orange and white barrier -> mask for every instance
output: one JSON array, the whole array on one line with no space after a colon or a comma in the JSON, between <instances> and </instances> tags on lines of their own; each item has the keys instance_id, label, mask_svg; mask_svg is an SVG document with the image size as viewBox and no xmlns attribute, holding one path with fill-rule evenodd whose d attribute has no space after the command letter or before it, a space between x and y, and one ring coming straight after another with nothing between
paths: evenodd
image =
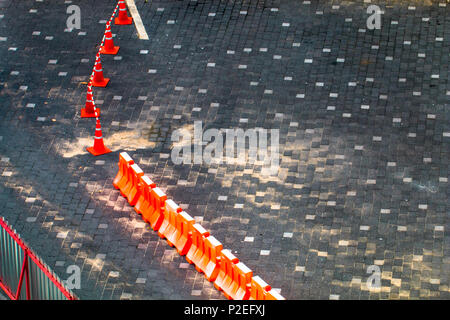
<instances>
[{"instance_id":1,"label":"orange and white barrier","mask_svg":"<svg viewBox=\"0 0 450 320\"><path fill-rule=\"evenodd\" d=\"M121 191L122 196L127 197L132 187L132 169L131 167L136 164L133 161L133 163L126 167L125 176L125 180L124 178L123 184L120 188L120 193Z\"/></svg>"},{"instance_id":2,"label":"orange and white barrier","mask_svg":"<svg viewBox=\"0 0 450 320\"><path fill-rule=\"evenodd\" d=\"M267 294L271 289L271 286L269 285L262 279L258 276L253 276L251 282L251 293L250 300L266 300Z\"/></svg>"},{"instance_id":3,"label":"orange and white barrier","mask_svg":"<svg viewBox=\"0 0 450 320\"><path fill-rule=\"evenodd\" d=\"M251 284L251 280L253 273L253 271L249 269L246 265L240 262L233 266L233 276L232 280L233 280L230 290L229 295L233 300L248 300L250 296Z\"/></svg>"},{"instance_id":4,"label":"orange and white barrier","mask_svg":"<svg viewBox=\"0 0 450 320\"><path fill-rule=\"evenodd\" d=\"M119 155L119 161L118 163L119 169L118 173L113 181L113 185L116 189L120 189L124 187L126 185L127 181L127 177L128 167L130 167L133 163L134 165L134 160L125 152L121 152Z\"/></svg>"},{"instance_id":5,"label":"orange and white barrier","mask_svg":"<svg viewBox=\"0 0 450 320\"><path fill-rule=\"evenodd\" d=\"M140 167L136 164L132 164L134 165L131 165L131 176L130 183L131 185L127 193L127 198L130 205L134 206L136 203L140 195L138 189L139 191L140 183L140 177L144 175L144 173Z\"/></svg>"},{"instance_id":6,"label":"orange and white barrier","mask_svg":"<svg viewBox=\"0 0 450 320\"><path fill-rule=\"evenodd\" d=\"M158 235L162 238L166 238L169 245L172 246L176 236L175 231L176 233L176 217L182 210L173 200L169 199L165 203L163 214L163 221L158 231Z\"/></svg>"},{"instance_id":7,"label":"orange and white barrier","mask_svg":"<svg viewBox=\"0 0 450 320\"><path fill-rule=\"evenodd\" d=\"M265 300L285 300L285 298L283 296L273 289L268 292Z\"/></svg>"},{"instance_id":8,"label":"orange and white barrier","mask_svg":"<svg viewBox=\"0 0 450 320\"><path fill-rule=\"evenodd\" d=\"M154 231L158 231L161 226L164 219L164 213L163 215L165 203L167 199L166 195L160 188L156 187L151 190L151 200L148 212L144 213L149 215L148 217L148 221ZM143 216L146 218L148 216Z\"/></svg>"},{"instance_id":9,"label":"orange and white barrier","mask_svg":"<svg viewBox=\"0 0 450 320\"><path fill-rule=\"evenodd\" d=\"M191 231L195 223L195 219L190 216L189 214L182 210L177 216L176 224L176 228L178 236L177 236L175 242L174 240L174 245L180 255L186 255L192 243Z\"/></svg>"},{"instance_id":10,"label":"orange and white barrier","mask_svg":"<svg viewBox=\"0 0 450 320\"><path fill-rule=\"evenodd\" d=\"M156 187L156 184L148 177L144 175L140 177L140 181L138 185L139 195L139 196L134 208L137 213L142 215L143 210L147 210L150 204L150 192L152 188Z\"/></svg>"},{"instance_id":11,"label":"orange and white barrier","mask_svg":"<svg viewBox=\"0 0 450 320\"><path fill-rule=\"evenodd\" d=\"M220 260L220 269L217 278L214 282L214 286L220 291L223 291L225 296L229 299L231 299L231 294L230 296L231 289L233 282L233 266L239 262L239 259L232 254L230 250L226 249L221 251Z\"/></svg>"},{"instance_id":12,"label":"orange and white barrier","mask_svg":"<svg viewBox=\"0 0 450 320\"><path fill-rule=\"evenodd\" d=\"M205 249L204 254L200 263L200 268L201 270L209 281L215 281L219 272L220 268L219 264L220 260L220 254L223 248L223 246L216 238L212 236L208 236L205 240L205 246L204 244Z\"/></svg>"},{"instance_id":13,"label":"orange and white barrier","mask_svg":"<svg viewBox=\"0 0 450 320\"><path fill-rule=\"evenodd\" d=\"M190 264L194 264L197 270L201 273L200 264L201 258L203 257L204 251L204 247L205 239L209 236L209 232L203 228L199 223L195 223L192 228L191 233L192 241L191 246L189 250L186 255L186 259Z\"/></svg>"}]
</instances>

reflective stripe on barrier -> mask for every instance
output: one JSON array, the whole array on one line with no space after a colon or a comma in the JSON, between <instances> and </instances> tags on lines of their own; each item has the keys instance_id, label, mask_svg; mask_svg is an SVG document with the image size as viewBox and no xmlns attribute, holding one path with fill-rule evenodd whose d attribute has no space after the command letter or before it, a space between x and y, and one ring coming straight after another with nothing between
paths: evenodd
<instances>
[{"instance_id":1,"label":"reflective stripe on barrier","mask_svg":"<svg viewBox=\"0 0 450 320\"><path fill-rule=\"evenodd\" d=\"M258 276L253 276L251 282L251 286L250 293L251 291L250 300L266 300L266 298L267 292L271 290L271 286L266 283L263 279Z\"/></svg>"},{"instance_id":2,"label":"reflective stripe on barrier","mask_svg":"<svg viewBox=\"0 0 450 320\"><path fill-rule=\"evenodd\" d=\"M215 281L219 272L220 254L223 248L223 246L216 238L212 236L208 236L205 240L205 251L202 259L200 264L203 272L206 278L210 281Z\"/></svg>"},{"instance_id":3,"label":"reflective stripe on barrier","mask_svg":"<svg viewBox=\"0 0 450 320\"><path fill-rule=\"evenodd\" d=\"M217 277L214 282L214 286L219 290L224 292L225 296L229 299L232 298L226 293L230 291L230 287L233 281L232 277L233 273L233 266L239 262L239 259L232 254L228 249L221 250L220 259L220 265L219 263L220 269Z\"/></svg>"},{"instance_id":4,"label":"reflective stripe on barrier","mask_svg":"<svg viewBox=\"0 0 450 320\"><path fill-rule=\"evenodd\" d=\"M167 199L167 197L163 191L158 187L156 187L151 190L151 200L150 209L148 212L149 216L148 217L148 221L150 222L151 226L154 231L158 231L163 221L164 217L163 213L164 209L165 202Z\"/></svg>"},{"instance_id":5,"label":"reflective stripe on barrier","mask_svg":"<svg viewBox=\"0 0 450 320\"><path fill-rule=\"evenodd\" d=\"M135 205L138 199L139 195L138 190L140 181L140 177L144 175L144 173L140 167L136 164L132 164L134 165L131 165L131 185L128 191L127 196L128 201L131 206Z\"/></svg>"},{"instance_id":6,"label":"reflective stripe on barrier","mask_svg":"<svg viewBox=\"0 0 450 320\"><path fill-rule=\"evenodd\" d=\"M192 243L189 250L186 255L186 260L191 264L196 265L196 270L203 255L204 239L209 236L209 232L204 229L200 224L196 223L193 226L191 235L192 239Z\"/></svg>"},{"instance_id":7,"label":"reflective stripe on barrier","mask_svg":"<svg viewBox=\"0 0 450 320\"><path fill-rule=\"evenodd\" d=\"M121 152L119 156L119 164L118 162L119 169L118 173L115 178L113 182L114 188L119 189L125 186L127 182L126 180L126 176L127 168L128 167L135 163L134 162L132 158L125 152Z\"/></svg>"},{"instance_id":8,"label":"reflective stripe on barrier","mask_svg":"<svg viewBox=\"0 0 450 320\"><path fill-rule=\"evenodd\" d=\"M174 242L174 245L180 255L186 255L192 243L192 229L195 222L195 219L188 214L184 211L182 211L177 215L176 226L178 236Z\"/></svg>"},{"instance_id":9,"label":"reflective stripe on barrier","mask_svg":"<svg viewBox=\"0 0 450 320\"><path fill-rule=\"evenodd\" d=\"M175 222L177 213L183 211L174 201L169 199L165 203L164 210L163 214L164 218L158 231L158 235L162 238L166 238L169 245L173 247L173 238L176 228Z\"/></svg>"},{"instance_id":10,"label":"reflective stripe on barrier","mask_svg":"<svg viewBox=\"0 0 450 320\"><path fill-rule=\"evenodd\" d=\"M139 197L134 208L135 210L138 214L142 214L144 210L148 210L148 206L150 205L150 190L155 187L156 187L155 183L148 177L144 175L140 177L140 182L138 186L139 190Z\"/></svg>"}]
</instances>

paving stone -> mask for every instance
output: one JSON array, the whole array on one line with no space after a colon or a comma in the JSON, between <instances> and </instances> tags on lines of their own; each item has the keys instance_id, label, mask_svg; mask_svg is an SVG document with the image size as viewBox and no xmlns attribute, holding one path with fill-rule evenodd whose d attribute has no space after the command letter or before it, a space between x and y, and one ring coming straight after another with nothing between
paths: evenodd
<instances>
[{"instance_id":1,"label":"paving stone","mask_svg":"<svg viewBox=\"0 0 450 320\"><path fill-rule=\"evenodd\" d=\"M448 299L449 275L447 230L450 127L448 113L450 90L448 83L449 36L446 27L448 5L443 1L426 3L401 1L393 7L384 1L303 1L245 2L158 1L136 3L152 41L138 42L134 27L117 29L114 40L122 55L102 58L104 73L112 82L106 89L94 88L95 103L101 107L102 137L113 152L96 159L84 149L92 143L95 124L78 116L86 97L86 84L101 35L94 26L105 23L111 12L111 3L80 2L84 22L81 30L63 30L67 17L63 2L49 9L45 1L15 1L0 10L0 55L0 97L3 111L0 121L0 193L3 216L10 220L47 263L60 267L76 264L88 270L81 282L87 286L74 292L83 299L191 299L226 298L147 226L111 183L117 172L118 153L126 150L156 184L258 275L289 299L338 299L423 298ZM280 164L277 175L266 177L262 163L174 165L171 158L171 135L178 128L191 128L195 120L202 120L203 129L256 128L279 129ZM365 285L370 265L378 265L386 277L381 294L368 291ZM378 4L384 12L380 31L366 29L367 4ZM422 279L417 286L411 285L415 278Z\"/></svg>"}]
</instances>

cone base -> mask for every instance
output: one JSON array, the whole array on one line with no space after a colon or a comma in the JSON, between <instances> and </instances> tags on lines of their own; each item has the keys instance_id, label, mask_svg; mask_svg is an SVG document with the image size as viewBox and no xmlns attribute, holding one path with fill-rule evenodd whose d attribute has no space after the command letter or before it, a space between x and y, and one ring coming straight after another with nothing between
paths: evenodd
<instances>
[{"instance_id":1,"label":"cone base","mask_svg":"<svg viewBox=\"0 0 450 320\"><path fill-rule=\"evenodd\" d=\"M128 25L132 24L133 20L132 17L127 17L127 18L122 20L118 18L115 18L114 23L115 21L115 25Z\"/></svg>"},{"instance_id":2,"label":"cone base","mask_svg":"<svg viewBox=\"0 0 450 320\"><path fill-rule=\"evenodd\" d=\"M118 53L120 47L118 46L114 46L113 49L109 50L104 47L106 46L103 46L100 51L101 54L107 54L114 55Z\"/></svg>"},{"instance_id":3,"label":"cone base","mask_svg":"<svg viewBox=\"0 0 450 320\"><path fill-rule=\"evenodd\" d=\"M102 82L96 82L92 81L92 86L97 87L106 87L108 83L111 80L108 78L104 78Z\"/></svg>"},{"instance_id":4,"label":"cone base","mask_svg":"<svg viewBox=\"0 0 450 320\"><path fill-rule=\"evenodd\" d=\"M89 113L86 111L86 108L82 108L84 109L81 109L81 118L94 118L96 117L95 112ZM96 110L99 117L100 115L100 108L96 108Z\"/></svg>"},{"instance_id":5,"label":"cone base","mask_svg":"<svg viewBox=\"0 0 450 320\"><path fill-rule=\"evenodd\" d=\"M112 151L106 147L103 147L102 150L95 150L94 147L89 147L85 149L95 156L103 155L104 154L111 153Z\"/></svg>"}]
</instances>

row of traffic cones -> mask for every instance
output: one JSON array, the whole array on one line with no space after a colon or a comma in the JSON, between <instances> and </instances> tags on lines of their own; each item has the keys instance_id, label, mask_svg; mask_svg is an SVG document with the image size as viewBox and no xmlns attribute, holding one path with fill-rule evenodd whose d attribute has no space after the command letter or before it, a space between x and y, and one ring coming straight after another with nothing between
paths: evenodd
<instances>
[{"instance_id":1,"label":"row of traffic cones","mask_svg":"<svg viewBox=\"0 0 450 320\"><path fill-rule=\"evenodd\" d=\"M99 118L100 114L100 109L96 108L92 90L92 86L97 87L106 87L110 79L104 77L100 58L100 54L109 54L114 55L118 53L120 47L114 45L111 29L111 21L115 14L118 6L119 12L118 17L113 21L117 25L128 25L132 23L132 18L128 16L125 1L123 0L119 0L118 5L115 9L110 20L107 22L104 37L99 52L97 53L94 66L87 89L86 102L85 107L81 111L81 118L96 118L96 124L94 141L94 145L86 150L95 156L97 156L111 152L111 150L104 145L102 134L101 126Z\"/></svg>"}]
</instances>

